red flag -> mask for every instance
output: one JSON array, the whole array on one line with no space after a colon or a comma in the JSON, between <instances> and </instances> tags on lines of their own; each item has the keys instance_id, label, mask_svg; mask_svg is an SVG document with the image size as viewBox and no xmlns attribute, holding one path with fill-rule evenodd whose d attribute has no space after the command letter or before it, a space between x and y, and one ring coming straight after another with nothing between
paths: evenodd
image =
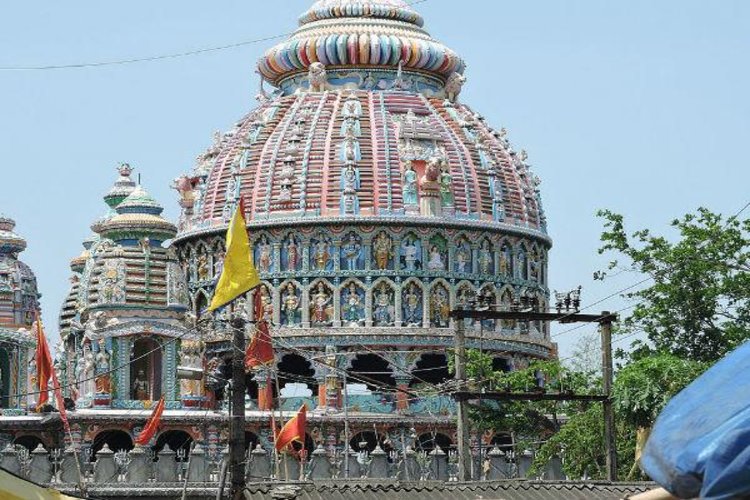
<instances>
[{"instance_id":1,"label":"red flag","mask_svg":"<svg viewBox=\"0 0 750 500\"><path fill-rule=\"evenodd\" d=\"M303 404L296 416L286 423L278 434L275 441L275 446L277 451L281 451L296 441L301 442L304 446L306 425L306 416L307 406Z\"/></svg>"},{"instance_id":2,"label":"red flag","mask_svg":"<svg viewBox=\"0 0 750 500\"><path fill-rule=\"evenodd\" d=\"M164 396L162 396L153 411L151 416L141 432L135 441L135 443L142 446L146 446L154 436L158 430L161 421L161 417L164 410L165 404Z\"/></svg>"},{"instance_id":3,"label":"red flag","mask_svg":"<svg viewBox=\"0 0 750 500\"><path fill-rule=\"evenodd\" d=\"M260 292L256 291L254 299L254 316L258 322L252 339L246 351L245 360L245 366L247 370L262 366L269 365L275 360L272 342L267 320L263 318L264 313L262 299Z\"/></svg>"},{"instance_id":4,"label":"red flag","mask_svg":"<svg viewBox=\"0 0 750 500\"><path fill-rule=\"evenodd\" d=\"M49 382L50 378L54 372L53 366L48 344L44 332L39 312L37 310L36 315L36 339L37 343L35 357L37 372L37 387L39 391L39 395L37 407L37 411L48 402L49 398L48 392L49 388Z\"/></svg>"}]
</instances>

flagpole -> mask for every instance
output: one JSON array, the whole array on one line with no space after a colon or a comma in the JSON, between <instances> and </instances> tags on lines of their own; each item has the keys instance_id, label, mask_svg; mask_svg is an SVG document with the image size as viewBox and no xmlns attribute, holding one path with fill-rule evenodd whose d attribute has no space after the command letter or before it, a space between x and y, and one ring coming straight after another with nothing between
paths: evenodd
<instances>
[{"instance_id":1,"label":"flagpole","mask_svg":"<svg viewBox=\"0 0 750 500\"><path fill-rule=\"evenodd\" d=\"M277 392L277 400L276 404L279 410L279 417L282 430L287 422L284 421L283 412L281 406L281 396L279 384L279 377L277 372L275 379L275 384ZM287 457L286 455L283 455L284 466L285 476L284 480L289 482L289 473ZM274 447L277 451L277 461L278 459L278 448L276 447L276 443L274 443Z\"/></svg>"}]
</instances>

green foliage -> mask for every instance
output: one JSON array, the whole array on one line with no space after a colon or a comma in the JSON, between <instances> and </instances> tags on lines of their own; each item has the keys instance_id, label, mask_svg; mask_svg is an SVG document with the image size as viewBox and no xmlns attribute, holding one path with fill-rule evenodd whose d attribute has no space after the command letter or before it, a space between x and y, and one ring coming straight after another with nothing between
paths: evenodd
<instances>
[{"instance_id":1,"label":"green foliage","mask_svg":"<svg viewBox=\"0 0 750 500\"><path fill-rule=\"evenodd\" d=\"M656 351L670 353L682 358L708 362L718 360L750 337L750 220L728 219L701 207L696 214L689 214L672 222L672 227L680 234L674 243L663 236L656 236L646 229L637 231L629 235L625 229L623 216L606 210L598 213L605 221L600 253L614 253L630 261L625 268L644 274L653 279L653 285L624 296L637 302L632 314L622 322L623 331L644 331ZM640 343L637 356L649 355L650 347ZM616 259L609 266L610 270L621 267ZM599 273L602 279L607 273Z\"/></svg>"},{"instance_id":2,"label":"green foliage","mask_svg":"<svg viewBox=\"0 0 750 500\"><path fill-rule=\"evenodd\" d=\"M634 428L648 428L652 426L658 416L671 398L683 389L704 372L708 364L688 360L684 360L668 354L663 354L643 358L629 364L619 371L613 389L614 402L619 417Z\"/></svg>"}]
</instances>

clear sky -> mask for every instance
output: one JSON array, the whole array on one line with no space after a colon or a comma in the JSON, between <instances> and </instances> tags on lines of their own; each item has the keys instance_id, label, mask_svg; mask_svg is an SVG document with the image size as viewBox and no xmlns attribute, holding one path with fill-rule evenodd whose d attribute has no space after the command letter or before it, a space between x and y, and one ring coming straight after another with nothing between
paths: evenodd
<instances>
[{"instance_id":1,"label":"clear sky","mask_svg":"<svg viewBox=\"0 0 750 500\"><path fill-rule=\"evenodd\" d=\"M732 215L750 200L748 165L750 129L750 2L742 0L701 1L691 0L515 0L428 0L415 6L425 17L430 31L468 61L468 81L462 97L496 127L505 126L516 149L526 148L542 184L550 231L555 242L550 265L551 288L566 289L583 284L585 303L591 303L639 280L638 276L624 275L609 283L592 282L592 273L607 262L596 254L602 224L593 215L601 207L625 214L629 227L665 230L670 219L701 206ZM214 130L227 130L253 106L258 83L253 64L272 41L194 56L128 65L48 71L0 71L0 211L14 217L30 248L21 257L35 269L39 279L45 318L51 332L68 287L69 259L79 254L91 222L106 211L101 197L114 181L118 162L129 161L142 175L144 186L167 207L167 216L177 217L176 194L168 188L171 180L192 166L194 158L210 144ZM134 58L206 48L288 33L312 0L259 1L137 0L122 2L44 0L37 2L6 2L0 21L0 66L36 66ZM563 355L567 355L581 330L558 336ZM624 302L613 298L592 309L619 309Z\"/></svg>"}]
</instances>

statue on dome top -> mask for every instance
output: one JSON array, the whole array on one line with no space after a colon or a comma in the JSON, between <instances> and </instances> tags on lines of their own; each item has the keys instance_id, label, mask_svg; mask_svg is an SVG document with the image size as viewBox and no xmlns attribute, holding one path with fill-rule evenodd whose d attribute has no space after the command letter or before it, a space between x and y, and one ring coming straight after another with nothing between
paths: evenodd
<instances>
[{"instance_id":1,"label":"statue on dome top","mask_svg":"<svg viewBox=\"0 0 750 500\"><path fill-rule=\"evenodd\" d=\"M462 73L455 72L450 75L445 85L445 94L447 99L454 103L458 101L459 96L465 83L467 79Z\"/></svg>"},{"instance_id":2,"label":"statue on dome top","mask_svg":"<svg viewBox=\"0 0 750 500\"><path fill-rule=\"evenodd\" d=\"M328 86L327 72L326 71L325 65L319 62L315 62L310 65L308 73L308 78L311 92L323 92L327 90Z\"/></svg>"}]
</instances>

